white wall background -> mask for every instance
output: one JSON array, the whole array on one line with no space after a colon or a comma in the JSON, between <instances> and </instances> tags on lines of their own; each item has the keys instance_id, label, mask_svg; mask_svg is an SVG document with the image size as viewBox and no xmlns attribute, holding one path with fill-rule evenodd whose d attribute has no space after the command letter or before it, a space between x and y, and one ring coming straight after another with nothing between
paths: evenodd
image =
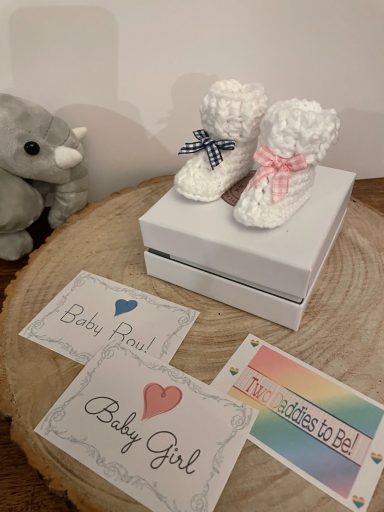
<instances>
[{"instance_id":1,"label":"white wall background","mask_svg":"<svg viewBox=\"0 0 384 512\"><path fill-rule=\"evenodd\" d=\"M0 0L0 89L38 102L67 120L72 126L87 125L89 132L85 145L91 178L91 198L99 199L127 185L133 185L149 177L176 172L186 158L177 156L178 149L185 141L193 139L192 131L200 126L198 109L203 95L214 80L233 77L244 82L258 81L264 83L271 102L296 96L319 100L326 107L334 106L341 116L342 128L339 141L326 158L325 165L356 171L359 178L384 176L384 0L39 0Z\"/></svg>"}]
</instances>

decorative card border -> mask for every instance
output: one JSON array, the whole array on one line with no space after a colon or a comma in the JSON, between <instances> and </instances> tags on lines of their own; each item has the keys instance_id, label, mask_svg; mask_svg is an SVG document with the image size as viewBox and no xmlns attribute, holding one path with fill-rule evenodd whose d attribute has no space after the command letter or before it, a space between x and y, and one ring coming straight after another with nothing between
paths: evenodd
<instances>
[{"instance_id":1,"label":"decorative card border","mask_svg":"<svg viewBox=\"0 0 384 512\"><path fill-rule=\"evenodd\" d=\"M74 346L69 342L65 341L61 338L53 338L37 332L43 328L48 317L57 312L66 303L68 299L75 290L91 281L107 289L117 292L127 293L131 298L142 300L158 308L162 308L181 313L177 320L177 326L174 331L169 334L162 344L161 349L160 357L167 355L171 342L172 338L178 334L181 329L193 323L199 313L193 310L181 307L175 304L164 304L165 299L158 299L154 296L114 282L106 278L102 278L86 271L81 271L74 279L69 290L61 296L53 307L39 319L29 324L22 332L22 336L42 342L58 346L77 362L84 365L88 363L94 355L87 352L78 352Z\"/></svg>"},{"instance_id":2,"label":"decorative card border","mask_svg":"<svg viewBox=\"0 0 384 512\"><path fill-rule=\"evenodd\" d=\"M220 395L205 392L197 381L176 368L171 367L160 362L144 361L138 354L123 346L119 342L110 344L100 351L100 356L92 369L87 371L81 384L80 389L60 406L52 410L43 421L40 427L45 436L53 435L61 439L78 445L84 448L88 456L92 458L98 467L102 468L104 475L110 479L142 488L146 487L155 497L165 505L170 512L183 512L174 501L169 503L168 498L161 493L157 487L138 475L132 475L123 464L112 461L108 461L96 447L88 443L86 438L79 439L66 431L62 431L59 424L65 416L68 405L83 392L90 383L97 369L102 365L104 360L117 357L123 352L125 356L129 354L137 363L139 367L143 365L154 372L159 372L168 376L174 383L186 385L193 392L199 395L204 399L211 399L233 409L234 413L230 420L232 431L227 438L217 441L218 448L212 459L210 474L201 491L193 496L190 503L190 511L195 512L206 512L208 508L210 485L213 479L218 475L225 456L225 450L240 431L250 428L254 421L256 412L251 408Z\"/></svg>"}]
</instances>

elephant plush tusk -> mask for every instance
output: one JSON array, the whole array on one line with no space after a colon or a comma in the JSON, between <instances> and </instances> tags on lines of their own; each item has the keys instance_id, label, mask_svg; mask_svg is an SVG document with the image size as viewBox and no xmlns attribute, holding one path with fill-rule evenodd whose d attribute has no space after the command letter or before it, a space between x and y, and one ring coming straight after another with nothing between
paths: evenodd
<instances>
[{"instance_id":1,"label":"elephant plush tusk","mask_svg":"<svg viewBox=\"0 0 384 512\"><path fill-rule=\"evenodd\" d=\"M73 128L72 130L76 136L79 141L80 141L86 136L87 132L87 128L85 127L75 127L77 128Z\"/></svg>"},{"instance_id":2,"label":"elephant plush tusk","mask_svg":"<svg viewBox=\"0 0 384 512\"><path fill-rule=\"evenodd\" d=\"M80 163L84 159L81 153L75 149L64 146L59 146L55 148L54 155L55 161L58 167L64 169L68 169L73 167Z\"/></svg>"}]
</instances>

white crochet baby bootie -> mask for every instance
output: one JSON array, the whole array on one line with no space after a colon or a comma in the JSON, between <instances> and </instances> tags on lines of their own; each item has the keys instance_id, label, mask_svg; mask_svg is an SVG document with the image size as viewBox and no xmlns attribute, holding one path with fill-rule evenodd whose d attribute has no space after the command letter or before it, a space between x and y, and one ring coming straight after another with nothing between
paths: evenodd
<instances>
[{"instance_id":1,"label":"white crochet baby bootie","mask_svg":"<svg viewBox=\"0 0 384 512\"><path fill-rule=\"evenodd\" d=\"M261 123L258 149L255 154L255 161L261 165L243 192L234 210L234 217L242 224L264 228L272 228L283 225L310 197L314 181L316 165L325 155L330 146L337 138L340 122L334 109L323 110L318 102L305 100L292 99L278 102L269 108Z\"/></svg>"},{"instance_id":2,"label":"white crochet baby bootie","mask_svg":"<svg viewBox=\"0 0 384 512\"><path fill-rule=\"evenodd\" d=\"M256 148L259 131L260 120L266 109L267 101L263 86L259 84L241 84L235 80L223 80L213 84L204 98L200 111L203 129L193 132L198 141L185 144L179 154L196 153L181 169L175 177L175 187L178 192L188 198L207 202L216 200L235 183L249 172L253 165L253 154Z\"/></svg>"}]
</instances>

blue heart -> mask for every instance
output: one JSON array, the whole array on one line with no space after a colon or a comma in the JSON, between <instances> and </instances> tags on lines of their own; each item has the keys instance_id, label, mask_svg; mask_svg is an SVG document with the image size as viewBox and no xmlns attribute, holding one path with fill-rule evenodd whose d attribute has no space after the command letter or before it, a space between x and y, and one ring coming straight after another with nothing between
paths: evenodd
<instances>
[{"instance_id":1,"label":"blue heart","mask_svg":"<svg viewBox=\"0 0 384 512\"><path fill-rule=\"evenodd\" d=\"M121 314L129 312L135 309L138 305L137 301L133 300L131 300L127 301L123 299L120 299L115 302L115 316L121 315Z\"/></svg>"}]
</instances>

